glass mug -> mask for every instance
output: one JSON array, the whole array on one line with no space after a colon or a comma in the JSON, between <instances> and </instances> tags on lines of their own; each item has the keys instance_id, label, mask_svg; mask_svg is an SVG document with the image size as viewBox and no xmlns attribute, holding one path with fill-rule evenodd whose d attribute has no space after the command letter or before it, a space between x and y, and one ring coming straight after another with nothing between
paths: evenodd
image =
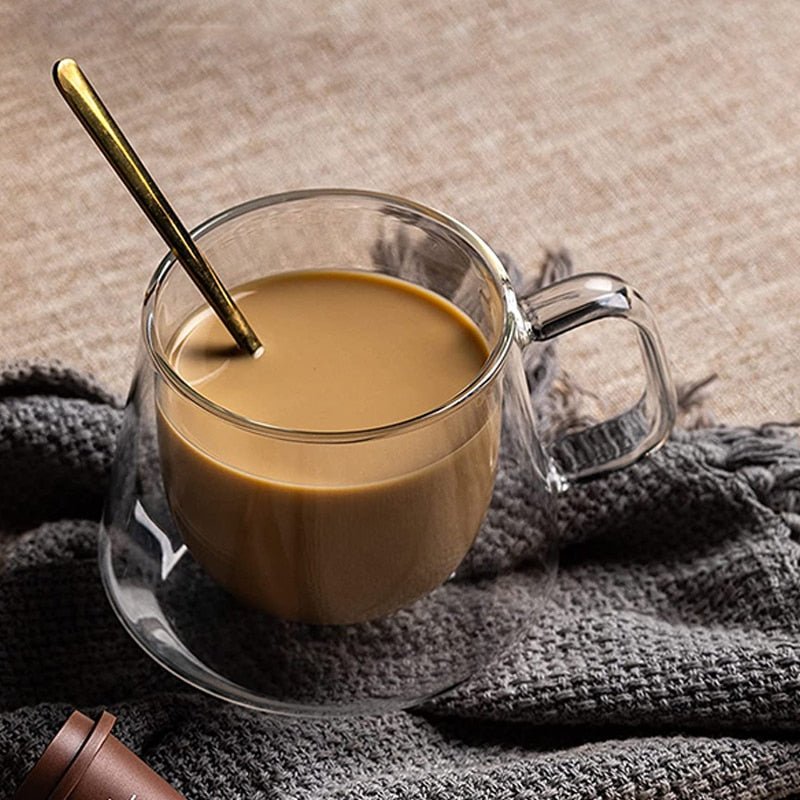
<instances>
[{"instance_id":1,"label":"glass mug","mask_svg":"<svg viewBox=\"0 0 800 800\"><path fill-rule=\"evenodd\" d=\"M135 640L160 664L189 683L216 696L260 710L296 714L381 712L415 704L462 683L506 648L525 625L534 623L554 574L557 550L554 496L573 482L628 465L666 440L675 416L674 394L660 340L649 309L637 293L618 278L603 274L579 274L523 296L516 295L498 257L476 234L446 215L395 196L352 190L308 190L260 198L214 216L191 234L233 292L250 280L289 271L331 269L363 270L397 277L443 296L473 320L491 351L478 374L457 396L417 417L376 428L326 432L284 429L217 405L176 373L167 354L177 332L201 304L197 290L170 254L158 266L144 297L140 354L118 441L100 534L100 574L114 610ZM647 383L639 403L615 418L561 437L542 426L523 367L523 351L542 349L551 338L595 319L619 317L635 324Z\"/></svg>"}]
</instances>

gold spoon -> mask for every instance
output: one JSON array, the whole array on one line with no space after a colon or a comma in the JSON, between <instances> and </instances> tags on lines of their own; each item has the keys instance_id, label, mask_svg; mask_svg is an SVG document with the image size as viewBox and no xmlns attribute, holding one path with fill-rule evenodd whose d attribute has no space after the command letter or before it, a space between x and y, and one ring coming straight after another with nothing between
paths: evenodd
<instances>
[{"instance_id":1,"label":"gold spoon","mask_svg":"<svg viewBox=\"0 0 800 800\"><path fill-rule=\"evenodd\" d=\"M137 155L78 65L72 58L57 61L53 68L53 79L63 97L122 181L232 336L238 346L250 355L258 356L263 349L258 337L211 266L198 249L186 229Z\"/></svg>"}]
</instances>

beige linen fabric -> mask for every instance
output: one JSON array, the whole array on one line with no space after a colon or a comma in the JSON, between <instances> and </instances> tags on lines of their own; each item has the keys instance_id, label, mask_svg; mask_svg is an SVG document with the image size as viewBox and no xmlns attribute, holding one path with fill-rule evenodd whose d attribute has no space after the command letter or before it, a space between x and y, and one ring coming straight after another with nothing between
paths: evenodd
<instances>
[{"instance_id":1,"label":"beige linen fabric","mask_svg":"<svg viewBox=\"0 0 800 800\"><path fill-rule=\"evenodd\" d=\"M725 422L754 422L799 416L800 272L800 4L793 2L440 2L259 2L46 2L35 0L0 5L0 177L2 181L0 358L52 357L93 372L116 392L125 391L135 354L140 297L164 248L60 99L50 81L50 64L66 54L78 58L184 219L193 226L220 209L261 194L317 185L356 186L399 193L447 211L533 269L544 247L569 247L579 270L608 270L625 276L650 300L658 316L677 379L689 381L718 372L709 406ZM563 353L571 372L603 397L596 405L607 411L634 390L640 366L605 345L619 327L604 325L579 334Z\"/></svg>"}]
</instances>

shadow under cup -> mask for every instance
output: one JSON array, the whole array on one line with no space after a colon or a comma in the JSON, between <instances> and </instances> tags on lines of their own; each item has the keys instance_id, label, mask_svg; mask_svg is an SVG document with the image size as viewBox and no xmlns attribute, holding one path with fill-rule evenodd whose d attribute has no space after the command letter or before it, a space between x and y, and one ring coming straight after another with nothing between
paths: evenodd
<instances>
[{"instance_id":1,"label":"shadow under cup","mask_svg":"<svg viewBox=\"0 0 800 800\"><path fill-rule=\"evenodd\" d=\"M498 259L477 237L450 219L396 198L366 193L325 191L293 193L255 201L217 216L192 233L230 288L270 274L309 269L355 269L392 275L434 291L464 311L481 330L492 351L481 372L457 398L419 418L377 429L337 433L289 431L239 417L198 394L173 372L166 355L175 334L200 304L196 289L169 257L160 265L147 292L143 320L143 342L119 440L100 538L100 570L114 609L135 640L167 669L212 694L262 710L306 714L378 711L411 705L460 683L502 651L537 610L553 574L555 528L547 462L541 450L515 330L511 290Z\"/></svg>"}]
</instances>

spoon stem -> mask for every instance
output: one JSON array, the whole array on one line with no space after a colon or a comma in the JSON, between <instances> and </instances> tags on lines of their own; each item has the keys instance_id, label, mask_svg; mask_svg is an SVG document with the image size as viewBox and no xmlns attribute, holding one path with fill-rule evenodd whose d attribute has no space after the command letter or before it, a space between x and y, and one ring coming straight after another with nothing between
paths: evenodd
<instances>
[{"instance_id":1,"label":"spoon stem","mask_svg":"<svg viewBox=\"0 0 800 800\"><path fill-rule=\"evenodd\" d=\"M57 87L65 100L117 174L225 326L239 347L251 355L258 355L262 348L260 341L214 270L198 249L195 243L94 89L74 59L62 59L54 64L53 75Z\"/></svg>"}]
</instances>

